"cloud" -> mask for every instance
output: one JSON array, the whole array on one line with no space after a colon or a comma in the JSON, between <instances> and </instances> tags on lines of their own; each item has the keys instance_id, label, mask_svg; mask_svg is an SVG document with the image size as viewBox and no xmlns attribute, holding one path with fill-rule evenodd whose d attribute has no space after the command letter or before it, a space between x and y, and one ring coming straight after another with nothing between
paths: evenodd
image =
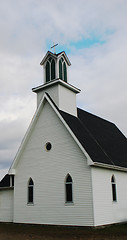
<instances>
[{"instance_id":1,"label":"cloud","mask_svg":"<svg viewBox=\"0 0 127 240\"><path fill-rule=\"evenodd\" d=\"M126 69L127 55L127 46L126 42L127 36L127 30L126 26L127 16L127 0L115 0L109 1L101 0L69 0L56 0L52 1L36 0L26 0L26 1L12 0L0 1L0 31L1 35L0 40L0 81L1 85L0 92L0 129L1 133L0 144L0 166L4 172L12 161L36 108L36 95L31 92L31 88L43 84L43 71L39 64L47 50L51 50L50 46L54 42L59 43L57 51L65 50L68 54L68 56L72 63L69 73L69 82L83 91L77 96L77 105L83 108L116 123L127 137L127 126L126 128L127 113L126 109L127 101L126 91L127 87L127 73Z\"/></svg>"}]
</instances>

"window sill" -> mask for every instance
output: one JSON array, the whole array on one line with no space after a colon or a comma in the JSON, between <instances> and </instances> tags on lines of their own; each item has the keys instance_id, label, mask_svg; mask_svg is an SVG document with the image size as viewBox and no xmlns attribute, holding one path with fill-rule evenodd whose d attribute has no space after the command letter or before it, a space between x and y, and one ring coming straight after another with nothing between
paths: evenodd
<instances>
[{"instance_id":1,"label":"window sill","mask_svg":"<svg viewBox=\"0 0 127 240\"><path fill-rule=\"evenodd\" d=\"M34 206L34 203L27 203L27 206Z\"/></svg>"},{"instance_id":2,"label":"window sill","mask_svg":"<svg viewBox=\"0 0 127 240\"><path fill-rule=\"evenodd\" d=\"M74 206L74 203L72 202L67 202L66 201L65 206Z\"/></svg>"}]
</instances>

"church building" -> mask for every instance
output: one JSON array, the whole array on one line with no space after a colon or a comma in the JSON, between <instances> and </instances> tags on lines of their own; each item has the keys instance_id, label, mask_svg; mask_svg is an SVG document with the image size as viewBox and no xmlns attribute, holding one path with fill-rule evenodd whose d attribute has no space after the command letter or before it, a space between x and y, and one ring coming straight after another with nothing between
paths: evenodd
<instances>
[{"instance_id":1,"label":"church building","mask_svg":"<svg viewBox=\"0 0 127 240\"><path fill-rule=\"evenodd\" d=\"M0 182L0 222L26 223L58 225L87 226L96 226L117 223L127 221L127 139L115 125L110 122L76 107L76 94L80 94L80 89L68 83L68 69L71 64L69 59L64 51L57 54L48 51L40 64L43 66L44 76L44 84L31 89L37 96L37 108L30 125L17 152L16 156L7 174Z\"/></svg>"}]
</instances>

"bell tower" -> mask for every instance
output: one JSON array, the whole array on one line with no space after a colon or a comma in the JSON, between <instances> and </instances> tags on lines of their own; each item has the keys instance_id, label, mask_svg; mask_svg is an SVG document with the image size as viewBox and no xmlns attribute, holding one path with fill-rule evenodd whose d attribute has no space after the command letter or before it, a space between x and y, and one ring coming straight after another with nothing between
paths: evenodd
<instances>
[{"instance_id":1,"label":"bell tower","mask_svg":"<svg viewBox=\"0 0 127 240\"><path fill-rule=\"evenodd\" d=\"M37 108L45 92L47 92L60 110L64 111L71 114L72 115L77 116L76 95L76 94L80 92L80 90L73 86L68 83L68 67L72 65L71 64L65 52L63 51L57 54L52 52L48 51L45 56L42 60L40 64L43 68L44 76L44 84L35 88L32 88L33 92L37 93Z\"/></svg>"},{"instance_id":2,"label":"bell tower","mask_svg":"<svg viewBox=\"0 0 127 240\"><path fill-rule=\"evenodd\" d=\"M71 64L65 52L64 51L60 53L56 54L54 54L51 52L49 50L41 62L40 65L42 65L44 69L44 83L46 83L53 80L58 79L60 79L66 82L68 81L68 77L67 72L68 72L68 68Z\"/></svg>"}]
</instances>

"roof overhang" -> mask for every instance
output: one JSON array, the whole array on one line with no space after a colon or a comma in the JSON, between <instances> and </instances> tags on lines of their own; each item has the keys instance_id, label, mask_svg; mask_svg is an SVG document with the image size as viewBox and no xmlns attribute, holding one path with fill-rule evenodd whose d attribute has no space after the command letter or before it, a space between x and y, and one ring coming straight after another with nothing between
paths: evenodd
<instances>
[{"instance_id":1,"label":"roof overhang","mask_svg":"<svg viewBox=\"0 0 127 240\"><path fill-rule=\"evenodd\" d=\"M5 190L13 190L15 188L13 187L0 187L0 191Z\"/></svg>"},{"instance_id":2,"label":"roof overhang","mask_svg":"<svg viewBox=\"0 0 127 240\"><path fill-rule=\"evenodd\" d=\"M92 162L92 164L89 164L93 167L99 167L109 169L113 169L114 170L127 172L127 168L114 165L111 165L97 162Z\"/></svg>"},{"instance_id":3,"label":"roof overhang","mask_svg":"<svg viewBox=\"0 0 127 240\"><path fill-rule=\"evenodd\" d=\"M49 82L34 88L32 88L32 91L36 93L36 92L41 91L41 90L49 87L56 84L59 84L67 88L76 93L80 93L81 90L66 82L58 78L58 79L53 80Z\"/></svg>"}]
</instances>

